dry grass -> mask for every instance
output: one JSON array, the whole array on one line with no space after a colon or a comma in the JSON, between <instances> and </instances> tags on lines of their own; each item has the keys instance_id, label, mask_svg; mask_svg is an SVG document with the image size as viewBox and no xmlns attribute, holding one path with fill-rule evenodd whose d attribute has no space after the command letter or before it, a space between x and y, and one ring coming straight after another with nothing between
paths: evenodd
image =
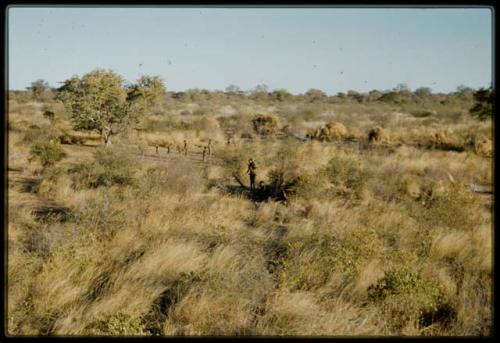
<instances>
[{"instance_id":1,"label":"dry grass","mask_svg":"<svg viewBox=\"0 0 500 343\"><path fill-rule=\"evenodd\" d=\"M28 162L30 145L51 138L42 131L52 129L37 103L11 103L9 120L9 171L8 332L13 335L63 334L68 335L285 335L332 336L409 335L490 335L492 328L492 215L488 205L493 199L468 191L471 183L492 185L491 122L477 122L465 116L454 115L459 109L440 106L433 112L420 117L420 109L381 103L357 104L262 103L246 100L175 102L161 115L148 116L139 130L131 130L113 139L114 147L96 154L98 141L87 134L89 145L62 144L69 157L44 170L34 161ZM333 121L343 124L348 134L359 141L352 144L341 140L328 142L269 137L240 138L242 133L253 131L252 120L256 114L279 116L280 127L287 125L291 132L304 133ZM246 180L246 162L251 156L256 161L259 181L270 185L277 172L292 184L287 204L272 201L252 202L231 177L237 171ZM66 221L56 217L36 220L30 210L49 205L66 207L72 215ZM368 145L368 131L379 126L392 138L381 145ZM22 192L21 178L40 178L41 184L31 192ZM201 161L201 149L211 138L214 153L206 163ZM61 109L56 111L59 130L69 123ZM190 153L186 157L175 150L186 138ZM443 145L460 147L462 151L443 149ZM234 136L230 146L226 142L228 133ZM155 144L161 147L158 157L155 153Z\"/></svg>"}]
</instances>

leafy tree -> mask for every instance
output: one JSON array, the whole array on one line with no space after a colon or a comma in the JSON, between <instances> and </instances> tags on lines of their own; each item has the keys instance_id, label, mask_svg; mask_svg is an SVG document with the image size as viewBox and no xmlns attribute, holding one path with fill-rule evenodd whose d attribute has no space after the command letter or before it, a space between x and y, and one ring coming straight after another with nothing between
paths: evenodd
<instances>
[{"instance_id":1,"label":"leafy tree","mask_svg":"<svg viewBox=\"0 0 500 343\"><path fill-rule=\"evenodd\" d=\"M375 89L370 91L368 97L368 101L375 101L379 99L383 96L383 93Z\"/></svg>"},{"instance_id":2,"label":"leafy tree","mask_svg":"<svg viewBox=\"0 0 500 343\"><path fill-rule=\"evenodd\" d=\"M253 91L255 93L267 93L269 87L267 85L263 84L260 84L256 86Z\"/></svg>"},{"instance_id":3,"label":"leafy tree","mask_svg":"<svg viewBox=\"0 0 500 343\"><path fill-rule=\"evenodd\" d=\"M159 104L163 98L164 90L161 80L157 77L141 77L135 85L124 87L122 77L110 70L97 69L84 75L80 78L76 76L66 80L58 90L57 99L61 101L70 112L73 128L80 131L93 130L98 132L106 145L111 144L111 137L120 132L132 123L137 121L150 107Z\"/></svg>"},{"instance_id":4,"label":"leafy tree","mask_svg":"<svg viewBox=\"0 0 500 343\"><path fill-rule=\"evenodd\" d=\"M75 130L95 130L101 135L106 145L110 144L110 137L115 133L127 122L130 117L130 104L127 100L127 92L123 85L123 79L118 75L111 71L97 69L84 75L80 78L75 76L65 81L63 85L59 88L57 98L62 101L69 111L71 115L72 123Z\"/></svg>"},{"instance_id":5,"label":"leafy tree","mask_svg":"<svg viewBox=\"0 0 500 343\"><path fill-rule=\"evenodd\" d=\"M40 79L33 82L32 82L30 87L27 87L28 90L31 91L34 98L39 99L45 92L50 90L50 88L48 82L42 79Z\"/></svg>"},{"instance_id":6,"label":"leafy tree","mask_svg":"<svg viewBox=\"0 0 500 343\"><path fill-rule=\"evenodd\" d=\"M44 105L42 108L42 113L43 117L47 118L52 124L53 120L54 122L55 114L51 107L47 105Z\"/></svg>"},{"instance_id":7,"label":"leafy tree","mask_svg":"<svg viewBox=\"0 0 500 343\"><path fill-rule=\"evenodd\" d=\"M309 89L305 94L305 95L311 102L313 101L320 100L326 98L326 95L322 90L313 88L311 89Z\"/></svg>"},{"instance_id":8,"label":"leafy tree","mask_svg":"<svg viewBox=\"0 0 500 343\"><path fill-rule=\"evenodd\" d=\"M493 93L490 86L490 88L482 88L476 91L473 95L475 103L474 103L473 107L469 110L471 114L481 120L484 120L493 116Z\"/></svg>"},{"instance_id":9,"label":"leafy tree","mask_svg":"<svg viewBox=\"0 0 500 343\"><path fill-rule=\"evenodd\" d=\"M138 112L140 115L144 115L149 110L154 110L162 105L164 101L166 91L162 79L157 76L141 76L138 80L136 84L130 85L127 88L127 101L131 103L132 111Z\"/></svg>"},{"instance_id":10,"label":"leafy tree","mask_svg":"<svg viewBox=\"0 0 500 343\"><path fill-rule=\"evenodd\" d=\"M227 87L226 87L225 91L229 93L235 93L240 92L240 87L236 85L232 84Z\"/></svg>"},{"instance_id":11,"label":"leafy tree","mask_svg":"<svg viewBox=\"0 0 500 343\"><path fill-rule=\"evenodd\" d=\"M277 89L279 90L274 90L271 94L272 97L278 101L280 101L280 102L290 98L293 95L284 89Z\"/></svg>"},{"instance_id":12,"label":"leafy tree","mask_svg":"<svg viewBox=\"0 0 500 343\"><path fill-rule=\"evenodd\" d=\"M407 84L403 83L399 83L393 90L400 93L405 93L410 92L410 89Z\"/></svg>"},{"instance_id":13,"label":"leafy tree","mask_svg":"<svg viewBox=\"0 0 500 343\"><path fill-rule=\"evenodd\" d=\"M354 90L348 90L347 95L348 98L353 99L361 103L361 102L365 101L368 97Z\"/></svg>"},{"instance_id":14,"label":"leafy tree","mask_svg":"<svg viewBox=\"0 0 500 343\"><path fill-rule=\"evenodd\" d=\"M453 94L461 98L467 100L473 100L473 97L474 89L471 88L464 85L460 85L456 88L456 92Z\"/></svg>"},{"instance_id":15,"label":"leafy tree","mask_svg":"<svg viewBox=\"0 0 500 343\"><path fill-rule=\"evenodd\" d=\"M421 98L423 98L427 97L432 94L432 92L431 88L427 87L420 87L416 89L414 93L415 95Z\"/></svg>"},{"instance_id":16,"label":"leafy tree","mask_svg":"<svg viewBox=\"0 0 500 343\"><path fill-rule=\"evenodd\" d=\"M268 98L268 86L264 84L258 84L251 92L251 98L255 100L264 100Z\"/></svg>"}]
</instances>

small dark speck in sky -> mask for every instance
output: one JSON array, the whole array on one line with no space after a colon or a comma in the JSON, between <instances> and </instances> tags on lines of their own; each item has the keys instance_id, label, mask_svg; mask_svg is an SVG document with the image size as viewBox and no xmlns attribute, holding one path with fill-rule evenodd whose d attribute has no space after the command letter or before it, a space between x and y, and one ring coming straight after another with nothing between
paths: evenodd
<instances>
[{"instance_id":1,"label":"small dark speck in sky","mask_svg":"<svg viewBox=\"0 0 500 343\"><path fill-rule=\"evenodd\" d=\"M141 67L142 65L142 63L141 63L137 66Z\"/></svg>"},{"instance_id":2,"label":"small dark speck in sky","mask_svg":"<svg viewBox=\"0 0 500 343\"><path fill-rule=\"evenodd\" d=\"M168 64L171 65L172 63L172 61L170 60L168 60Z\"/></svg>"},{"instance_id":3,"label":"small dark speck in sky","mask_svg":"<svg viewBox=\"0 0 500 343\"><path fill-rule=\"evenodd\" d=\"M315 64L314 67L315 68L318 66Z\"/></svg>"}]
</instances>

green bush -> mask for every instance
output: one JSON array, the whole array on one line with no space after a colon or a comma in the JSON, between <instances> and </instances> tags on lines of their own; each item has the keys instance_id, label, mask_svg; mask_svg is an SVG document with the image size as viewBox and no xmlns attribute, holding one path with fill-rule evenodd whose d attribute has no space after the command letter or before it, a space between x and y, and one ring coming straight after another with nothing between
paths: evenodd
<instances>
[{"instance_id":1,"label":"green bush","mask_svg":"<svg viewBox=\"0 0 500 343\"><path fill-rule=\"evenodd\" d=\"M420 202L414 203L410 210L412 214L424 228L445 227L456 230L470 230L477 224L478 218L477 211L478 201L473 194L457 187L453 187L440 194L436 194L432 188L426 190Z\"/></svg>"},{"instance_id":2,"label":"green bush","mask_svg":"<svg viewBox=\"0 0 500 343\"><path fill-rule=\"evenodd\" d=\"M493 116L493 99L494 95L491 89L486 88L482 88L478 90L473 94L475 102L473 106L470 110L471 115L476 117L481 120L484 120Z\"/></svg>"},{"instance_id":3,"label":"green bush","mask_svg":"<svg viewBox=\"0 0 500 343\"><path fill-rule=\"evenodd\" d=\"M355 196L359 196L364 188L366 187L368 179L370 175L367 169L359 166L359 162L352 159L340 156L332 158L326 168L326 172L330 181L335 185L345 187L354 192Z\"/></svg>"},{"instance_id":4,"label":"green bush","mask_svg":"<svg viewBox=\"0 0 500 343\"><path fill-rule=\"evenodd\" d=\"M40 143L32 146L30 152L31 156L38 159L43 167L47 167L54 164L62 159L67 156L64 150L60 147L56 145L49 143Z\"/></svg>"},{"instance_id":5,"label":"green bush","mask_svg":"<svg viewBox=\"0 0 500 343\"><path fill-rule=\"evenodd\" d=\"M423 277L420 273L406 265L402 265L397 268L393 268L385 273L384 277L375 284L368 287L368 296L370 301L380 306L384 315L388 316L388 321L394 330L401 330L406 324L413 323L416 327L423 315L432 311L436 311L444 302L443 291L439 283L435 280Z\"/></svg>"},{"instance_id":6,"label":"green bush","mask_svg":"<svg viewBox=\"0 0 500 343\"><path fill-rule=\"evenodd\" d=\"M119 313L117 314L105 314L100 316L86 328L87 332L92 335L126 335L130 336L135 335L146 335L147 333L142 322L141 318L134 318L127 314Z\"/></svg>"}]
</instances>

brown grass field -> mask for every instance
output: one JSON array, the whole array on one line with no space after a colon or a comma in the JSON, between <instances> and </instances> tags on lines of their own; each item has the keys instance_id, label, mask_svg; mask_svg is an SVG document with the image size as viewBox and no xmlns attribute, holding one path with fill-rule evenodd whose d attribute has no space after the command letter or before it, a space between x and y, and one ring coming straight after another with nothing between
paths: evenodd
<instances>
[{"instance_id":1,"label":"brown grass field","mask_svg":"<svg viewBox=\"0 0 500 343\"><path fill-rule=\"evenodd\" d=\"M242 98L167 99L165 107L144 117L138 125L115 137L111 147L103 147L98 135L72 130L69 115L62 106L46 99L56 110L53 122L42 116L43 102L9 97L8 130L8 334L13 335L57 335L364 336L484 336L492 333L492 172L492 121L479 121L468 114L471 100L453 103L437 102L428 106L433 112L421 114L419 106L377 102L277 101ZM44 167L29 155L32 144L53 140L67 155L52 166ZM281 197L249 192L246 162L252 157L257 163L257 183L262 181L267 190L282 187ZM271 116L272 130L257 131L251 121L258 115ZM210 138L213 144L212 154L203 161L202 150ZM378 126L380 138L369 142L368 133ZM322 139L303 138L324 127ZM185 138L188 143L188 155L177 152ZM64 129L69 140L60 143Z\"/></svg>"}]
</instances>

